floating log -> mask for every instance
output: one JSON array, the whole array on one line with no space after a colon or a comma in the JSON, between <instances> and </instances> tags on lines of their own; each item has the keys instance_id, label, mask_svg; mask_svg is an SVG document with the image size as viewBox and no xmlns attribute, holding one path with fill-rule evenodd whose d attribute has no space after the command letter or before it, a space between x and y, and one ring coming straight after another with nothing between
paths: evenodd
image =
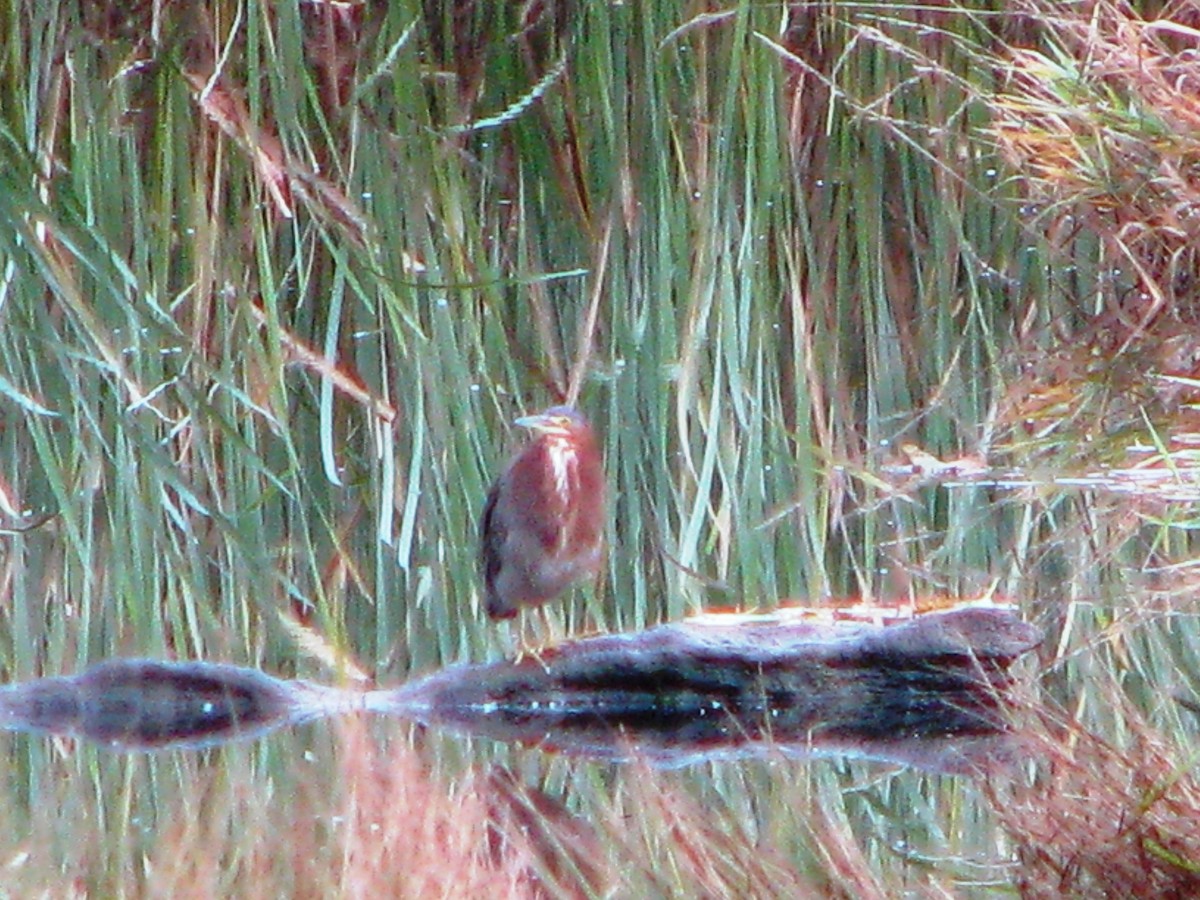
<instances>
[{"instance_id":1,"label":"floating log","mask_svg":"<svg viewBox=\"0 0 1200 900\"><path fill-rule=\"evenodd\" d=\"M1012 685L1010 663L1039 643L1042 635L1006 608L986 606L929 613L899 624L813 620L811 611L785 610L767 615L707 615L634 633L600 636L562 643L516 661L451 667L392 691L376 691L366 697L368 709L415 718L428 724L584 756L613 759L636 756L667 765L758 753L857 753L912 762L927 756L942 770L957 748L988 749L988 738L1009 732L1011 710L1005 694Z\"/></svg>"}]
</instances>

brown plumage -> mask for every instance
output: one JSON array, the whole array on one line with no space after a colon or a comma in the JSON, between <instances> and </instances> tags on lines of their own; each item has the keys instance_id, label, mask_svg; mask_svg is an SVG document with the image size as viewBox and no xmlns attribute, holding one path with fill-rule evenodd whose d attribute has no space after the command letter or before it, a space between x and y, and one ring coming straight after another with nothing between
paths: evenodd
<instances>
[{"instance_id":1,"label":"brown plumage","mask_svg":"<svg viewBox=\"0 0 1200 900\"><path fill-rule=\"evenodd\" d=\"M494 619L513 618L521 608L540 606L559 595L571 584L597 572L602 564L605 520L605 485L600 451L590 425L579 412L569 407L554 407L541 414L519 419L514 423L533 430L536 436L513 457L489 491L480 526L480 562L485 588L487 615Z\"/></svg>"}]
</instances>

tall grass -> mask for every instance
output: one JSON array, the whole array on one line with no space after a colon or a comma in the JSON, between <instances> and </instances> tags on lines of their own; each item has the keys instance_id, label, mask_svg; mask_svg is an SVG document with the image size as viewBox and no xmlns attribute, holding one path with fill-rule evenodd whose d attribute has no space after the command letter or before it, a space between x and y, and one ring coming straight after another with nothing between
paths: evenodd
<instances>
[{"instance_id":1,"label":"tall grass","mask_svg":"<svg viewBox=\"0 0 1200 900\"><path fill-rule=\"evenodd\" d=\"M1069 423L1081 382L1019 374L1085 370L1063 347L1091 343L1093 317L1145 280L1144 241L1122 257L1087 181L1059 185L1005 136L1034 116L1019 84L1064 109L1119 111L1135 86L1088 74L1080 15L1039 5L737 4L704 12L682 4L254 4L76 5L9 1L0 22L0 348L0 664L8 680L68 672L114 654L219 659L307 677L383 681L505 648L479 603L475 529L487 484L518 439L508 422L572 394L602 433L612 501L607 572L551 609L563 630L630 629L711 607L1002 590L1047 630L1045 692L1117 748L1141 727L1193 741L1197 724L1164 699L1166 689L1196 693L1193 509L1096 494L975 487L894 489L877 476L904 443L944 458L987 452L1052 468L1087 442L1087 428L1031 446L1020 431L1057 382ZM1019 880L1004 827L973 783L842 762L761 763L652 775L413 736L302 733L231 751L124 758L64 743L7 737L3 855L14 885L62 894L431 894L474 886L662 895L972 893ZM510 765L519 786L596 828L600 872L556 875L529 835L495 843L495 792L470 773L490 757ZM1194 77L1192 4L1178 3L1156 33L1181 53L1177 78ZM1121 5L1096 3L1105 39L1137 20ZM1109 132L1078 125L1102 179ZM1154 123L1126 116L1110 128L1143 138ZM1134 723L1109 690L1126 693L1147 718ZM1172 280L1171 308L1185 322L1185 289Z\"/></svg>"}]
</instances>

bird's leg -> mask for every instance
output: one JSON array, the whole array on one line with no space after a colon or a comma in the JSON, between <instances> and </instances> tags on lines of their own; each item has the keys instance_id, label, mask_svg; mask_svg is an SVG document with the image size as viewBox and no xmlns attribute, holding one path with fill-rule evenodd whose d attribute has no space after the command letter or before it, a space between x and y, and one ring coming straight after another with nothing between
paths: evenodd
<instances>
[{"instance_id":1,"label":"bird's leg","mask_svg":"<svg viewBox=\"0 0 1200 900\"><path fill-rule=\"evenodd\" d=\"M531 620L531 614L527 612L521 618L519 646L513 658L514 664L519 665L527 658L532 658L549 674L549 669L542 657L541 652L548 644L538 637L536 628ZM548 627L546 617L546 611L544 607L539 607L539 613L542 618L543 625Z\"/></svg>"},{"instance_id":2,"label":"bird's leg","mask_svg":"<svg viewBox=\"0 0 1200 900\"><path fill-rule=\"evenodd\" d=\"M506 628L506 637L504 649L504 655L518 665L527 657L531 657L540 661L539 652L541 645L538 636L528 613L523 613L505 622Z\"/></svg>"},{"instance_id":3,"label":"bird's leg","mask_svg":"<svg viewBox=\"0 0 1200 900\"><path fill-rule=\"evenodd\" d=\"M552 617L546 605L539 608L539 613L542 620L543 632L543 638L541 644L541 648L553 646L558 640Z\"/></svg>"},{"instance_id":4,"label":"bird's leg","mask_svg":"<svg viewBox=\"0 0 1200 900\"><path fill-rule=\"evenodd\" d=\"M592 581L591 590L585 592L585 608L587 615L591 618L590 631L597 633L601 633L611 630L605 620L604 613L604 602L606 590L606 581L602 569Z\"/></svg>"},{"instance_id":5,"label":"bird's leg","mask_svg":"<svg viewBox=\"0 0 1200 900\"><path fill-rule=\"evenodd\" d=\"M503 631L504 637L502 643L502 652L505 658L519 659L521 652L521 638L518 630L520 627L516 621L512 620L508 620L503 623Z\"/></svg>"}]
</instances>

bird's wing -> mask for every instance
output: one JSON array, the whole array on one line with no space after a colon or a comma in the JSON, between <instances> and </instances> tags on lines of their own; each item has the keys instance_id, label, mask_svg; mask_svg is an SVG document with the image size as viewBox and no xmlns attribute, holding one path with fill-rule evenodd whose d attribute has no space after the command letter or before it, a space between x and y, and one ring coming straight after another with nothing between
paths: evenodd
<instances>
[{"instance_id":1,"label":"bird's wing","mask_svg":"<svg viewBox=\"0 0 1200 900\"><path fill-rule=\"evenodd\" d=\"M494 515L500 491L500 484L498 480L489 490L480 523L479 545L480 549L480 568L488 594L493 592L496 579L502 564L501 550L507 535L507 527Z\"/></svg>"}]
</instances>

